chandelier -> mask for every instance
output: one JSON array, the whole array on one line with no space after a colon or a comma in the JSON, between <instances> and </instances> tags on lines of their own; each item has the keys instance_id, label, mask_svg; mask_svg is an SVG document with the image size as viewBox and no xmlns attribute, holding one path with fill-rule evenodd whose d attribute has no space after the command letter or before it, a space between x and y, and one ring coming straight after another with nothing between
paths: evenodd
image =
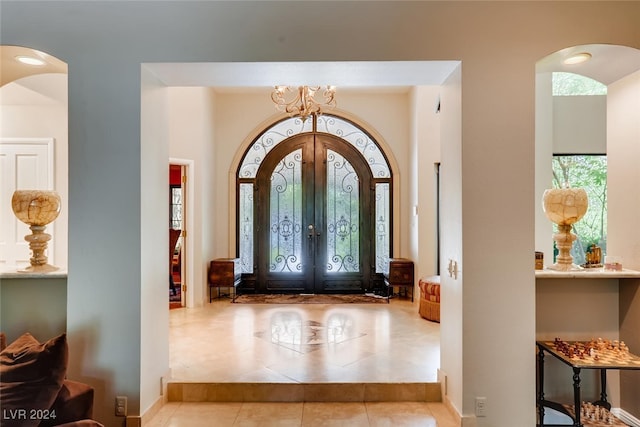
<instances>
[{"instance_id":1,"label":"chandelier","mask_svg":"<svg viewBox=\"0 0 640 427\"><path fill-rule=\"evenodd\" d=\"M328 86L301 86L296 88L289 86L276 86L271 96L276 108L292 116L300 116L303 121L309 116L322 114L322 107L330 107L332 108L336 106L335 95L335 86ZM322 99L316 99L320 94L322 91Z\"/></svg>"}]
</instances>

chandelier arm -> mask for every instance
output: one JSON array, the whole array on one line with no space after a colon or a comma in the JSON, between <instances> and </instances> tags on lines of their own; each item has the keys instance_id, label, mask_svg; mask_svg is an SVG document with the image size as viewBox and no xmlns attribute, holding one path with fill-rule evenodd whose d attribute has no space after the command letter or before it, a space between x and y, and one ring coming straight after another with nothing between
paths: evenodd
<instances>
[{"instance_id":1,"label":"chandelier arm","mask_svg":"<svg viewBox=\"0 0 640 427\"><path fill-rule=\"evenodd\" d=\"M296 89L288 86L275 86L274 90L271 94L271 98L278 110L283 111L292 116L299 115L304 120L310 115L317 115L322 114L322 109L324 106L332 108L336 106L335 95L335 86L300 86ZM322 101L318 101L315 96L323 87L322 97ZM295 94L291 100L287 100L285 95L290 92Z\"/></svg>"}]
</instances>

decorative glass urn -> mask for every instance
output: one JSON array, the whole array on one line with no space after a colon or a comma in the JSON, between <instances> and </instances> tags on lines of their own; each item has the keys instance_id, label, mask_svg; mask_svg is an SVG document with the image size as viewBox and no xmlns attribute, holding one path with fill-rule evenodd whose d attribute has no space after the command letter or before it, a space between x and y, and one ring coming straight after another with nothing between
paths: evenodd
<instances>
[{"instance_id":1,"label":"decorative glass urn","mask_svg":"<svg viewBox=\"0 0 640 427\"><path fill-rule=\"evenodd\" d=\"M558 231L553 236L555 242L559 252L555 264L549 267L550 269L563 271L578 270L582 269L580 266L573 264L573 258L570 253L571 247L577 236L571 232L572 225L581 219L587 211L588 207L588 197L585 190L580 188L557 188L546 190L543 195L543 209L548 219L558 225Z\"/></svg>"},{"instance_id":2,"label":"decorative glass urn","mask_svg":"<svg viewBox=\"0 0 640 427\"><path fill-rule=\"evenodd\" d=\"M29 244L32 254L30 261L30 266L19 272L44 273L58 270L58 268L47 263L48 259L45 253L51 235L44 232L46 226L52 222L58 217L61 207L61 199L57 192L44 190L16 190L12 197L12 209L18 219L24 223L30 226L31 234L24 237Z\"/></svg>"}]
</instances>

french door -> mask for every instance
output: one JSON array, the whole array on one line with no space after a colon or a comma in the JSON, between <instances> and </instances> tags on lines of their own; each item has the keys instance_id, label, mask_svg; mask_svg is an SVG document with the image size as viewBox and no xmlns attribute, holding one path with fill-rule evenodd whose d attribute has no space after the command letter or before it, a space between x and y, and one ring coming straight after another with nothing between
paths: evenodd
<instances>
[{"instance_id":1,"label":"french door","mask_svg":"<svg viewBox=\"0 0 640 427\"><path fill-rule=\"evenodd\" d=\"M328 134L306 133L285 139L266 155L256 174L256 261L257 271L256 292L341 293L361 292L369 288L375 257L375 237L372 200L375 187L370 167L358 150L337 136Z\"/></svg>"}]
</instances>

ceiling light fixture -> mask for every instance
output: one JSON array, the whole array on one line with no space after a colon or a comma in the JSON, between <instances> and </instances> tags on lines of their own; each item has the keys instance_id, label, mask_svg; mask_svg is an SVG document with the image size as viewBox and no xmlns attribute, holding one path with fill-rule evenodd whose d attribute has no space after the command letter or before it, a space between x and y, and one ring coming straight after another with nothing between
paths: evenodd
<instances>
[{"instance_id":1,"label":"ceiling light fixture","mask_svg":"<svg viewBox=\"0 0 640 427\"><path fill-rule=\"evenodd\" d=\"M272 100L279 111L285 112L291 116L300 116L304 122L309 115L318 115L322 114L322 108L327 107L336 107L335 94L336 91L335 86L326 86L301 86L297 88L288 86L275 86L274 90L271 95ZM316 96L322 89L322 99L317 101Z\"/></svg>"},{"instance_id":2,"label":"ceiling light fixture","mask_svg":"<svg viewBox=\"0 0 640 427\"><path fill-rule=\"evenodd\" d=\"M566 65L573 65L585 62L589 60L592 56L590 53L586 52L582 52L582 53L575 54L571 56L564 59L563 63Z\"/></svg>"},{"instance_id":3,"label":"ceiling light fixture","mask_svg":"<svg viewBox=\"0 0 640 427\"><path fill-rule=\"evenodd\" d=\"M23 64L34 66L41 66L45 65L45 61L41 59L30 56L20 55L15 57L15 59L19 62Z\"/></svg>"}]
</instances>

